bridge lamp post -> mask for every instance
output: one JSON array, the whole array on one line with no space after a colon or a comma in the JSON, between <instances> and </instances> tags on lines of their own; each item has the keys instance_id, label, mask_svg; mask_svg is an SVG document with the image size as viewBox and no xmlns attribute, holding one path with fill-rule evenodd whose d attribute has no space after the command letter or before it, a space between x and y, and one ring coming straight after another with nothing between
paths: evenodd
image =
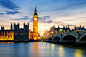
<instances>
[{"instance_id":1,"label":"bridge lamp post","mask_svg":"<svg viewBox=\"0 0 86 57\"><path fill-rule=\"evenodd\" d=\"M65 29L64 32L65 34Z\"/></svg>"},{"instance_id":2,"label":"bridge lamp post","mask_svg":"<svg viewBox=\"0 0 86 57\"><path fill-rule=\"evenodd\" d=\"M62 34L62 29L58 30L60 31L60 34Z\"/></svg>"},{"instance_id":3,"label":"bridge lamp post","mask_svg":"<svg viewBox=\"0 0 86 57\"><path fill-rule=\"evenodd\" d=\"M78 41L75 42L79 42L79 35L78 24L77 26L77 32L76 32L78 35L76 40Z\"/></svg>"},{"instance_id":4,"label":"bridge lamp post","mask_svg":"<svg viewBox=\"0 0 86 57\"><path fill-rule=\"evenodd\" d=\"M57 34L57 29L55 32L56 36Z\"/></svg>"},{"instance_id":5,"label":"bridge lamp post","mask_svg":"<svg viewBox=\"0 0 86 57\"><path fill-rule=\"evenodd\" d=\"M61 34L62 30L62 29L59 30L60 32L61 39L62 39L62 32ZM61 40L60 41L61 44Z\"/></svg>"},{"instance_id":6,"label":"bridge lamp post","mask_svg":"<svg viewBox=\"0 0 86 57\"><path fill-rule=\"evenodd\" d=\"M52 37L53 35L53 30L52 32Z\"/></svg>"},{"instance_id":7,"label":"bridge lamp post","mask_svg":"<svg viewBox=\"0 0 86 57\"><path fill-rule=\"evenodd\" d=\"M49 32L47 35L47 38L49 37ZM47 39L46 39L46 40L47 40Z\"/></svg>"}]
</instances>

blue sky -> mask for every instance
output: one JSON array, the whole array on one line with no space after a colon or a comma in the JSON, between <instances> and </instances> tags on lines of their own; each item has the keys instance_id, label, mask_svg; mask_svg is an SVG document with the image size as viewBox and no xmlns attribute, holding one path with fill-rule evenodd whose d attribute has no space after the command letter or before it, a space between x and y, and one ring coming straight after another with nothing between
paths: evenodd
<instances>
[{"instance_id":1,"label":"blue sky","mask_svg":"<svg viewBox=\"0 0 86 57\"><path fill-rule=\"evenodd\" d=\"M26 25L29 21L30 25L30 29L32 30L33 26L33 21L32 23L34 11L35 10L35 6L36 4L37 11L39 18L39 32L44 32L40 30L45 30L41 28L45 27L43 28L48 29L52 26L50 25L57 25L61 26L66 25L64 26L69 25L73 26L71 25L78 25L76 24L81 25L85 27L86 27L86 0L0 0L0 27L1 25L5 26L6 30L8 28L9 30L10 26L10 24L11 22L14 23L14 22L17 23L19 22L21 25L22 28L22 25L25 21ZM72 26L71 28L73 28Z\"/></svg>"}]
</instances>

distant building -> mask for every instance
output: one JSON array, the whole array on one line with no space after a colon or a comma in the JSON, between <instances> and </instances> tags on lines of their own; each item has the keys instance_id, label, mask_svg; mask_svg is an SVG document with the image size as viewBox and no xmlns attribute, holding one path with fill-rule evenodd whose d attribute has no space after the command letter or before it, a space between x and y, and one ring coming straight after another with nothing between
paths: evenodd
<instances>
[{"instance_id":1,"label":"distant building","mask_svg":"<svg viewBox=\"0 0 86 57\"><path fill-rule=\"evenodd\" d=\"M80 27L76 27L75 25L74 31L77 31L78 28L79 32L81 30L85 30L85 28L83 26L82 28L80 24Z\"/></svg>"},{"instance_id":2,"label":"distant building","mask_svg":"<svg viewBox=\"0 0 86 57\"><path fill-rule=\"evenodd\" d=\"M16 26L16 24L14 24L14 41L29 41L29 22L28 25L25 25L25 22L24 24L24 28L19 28L19 22Z\"/></svg>"},{"instance_id":3,"label":"distant building","mask_svg":"<svg viewBox=\"0 0 86 57\"><path fill-rule=\"evenodd\" d=\"M54 34L58 34L66 32L71 32L71 28L70 30L69 25L65 27L63 24L63 28L60 28L58 24L58 28L55 28L55 26L52 26L49 31L45 31L44 34L44 35L48 35L46 34L50 35Z\"/></svg>"}]
</instances>

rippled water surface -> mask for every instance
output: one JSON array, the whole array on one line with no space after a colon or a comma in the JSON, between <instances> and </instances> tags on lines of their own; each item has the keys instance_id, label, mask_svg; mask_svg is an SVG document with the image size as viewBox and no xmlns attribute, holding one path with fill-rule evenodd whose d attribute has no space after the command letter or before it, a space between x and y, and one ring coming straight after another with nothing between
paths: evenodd
<instances>
[{"instance_id":1,"label":"rippled water surface","mask_svg":"<svg viewBox=\"0 0 86 57\"><path fill-rule=\"evenodd\" d=\"M79 47L78 49L78 47L70 46L66 46L58 44L49 43L41 42L34 42L22 43L24 42L20 43L6 42L7 43L1 42L0 45L0 57L86 57L86 48Z\"/></svg>"}]
</instances>

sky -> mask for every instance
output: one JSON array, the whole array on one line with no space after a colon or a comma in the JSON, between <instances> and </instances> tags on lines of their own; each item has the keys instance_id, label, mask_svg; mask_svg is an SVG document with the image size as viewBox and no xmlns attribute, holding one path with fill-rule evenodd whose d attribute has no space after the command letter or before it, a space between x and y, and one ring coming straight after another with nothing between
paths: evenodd
<instances>
[{"instance_id":1,"label":"sky","mask_svg":"<svg viewBox=\"0 0 86 57\"><path fill-rule=\"evenodd\" d=\"M86 29L86 0L0 0L0 26L4 26L6 30L7 29L10 29L11 22L12 24L17 23L15 24L19 23L20 24L20 28L22 28L24 23L26 24L29 23L29 29L33 30L33 16L35 8L35 6L36 6L38 17L38 32L42 34L43 34L43 33L45 29L49 30L49 28L53 25L63 27L63 25L65 26L70 25L70 28L73 29L74 27L74 25L79 25L77 26L81 25L83 28L83 25Z\"/></svg>"}]
</instances>

